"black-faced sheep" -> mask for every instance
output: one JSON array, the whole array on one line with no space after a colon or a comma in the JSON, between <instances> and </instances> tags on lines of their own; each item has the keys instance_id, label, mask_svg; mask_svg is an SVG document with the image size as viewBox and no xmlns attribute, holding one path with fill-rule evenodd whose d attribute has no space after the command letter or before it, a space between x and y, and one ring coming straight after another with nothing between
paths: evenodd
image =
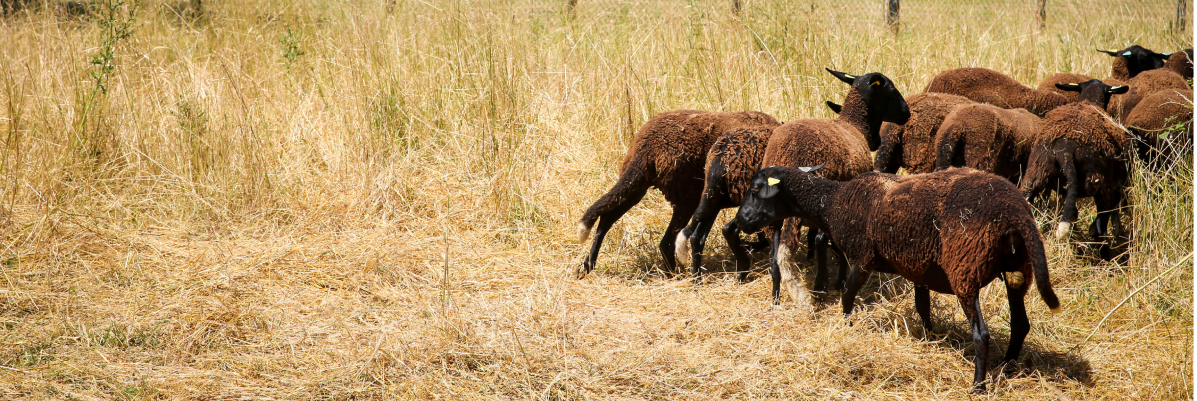
<instances>
[{"instance_id":1,"label":"black-faced sheep","mask_svg":"<svg viewBox=\"0 0 1197 401\"><path fill-rule=\"evenodd\" d=\"M1112 64L1111 77L1117 79L1125 81L1135 77L1141 72L1156 69L1163 67L1165 60L1171 56L1171 53L1156 53L1153 51L1137 45L1133 45L1125 49L1119 50L1104 50L1098 49L1098 51L1114 57Z\"/></svg>"},{"instance_id":2,"label":"black-faced sheep","mask_svg":"<svg viewBox=\"0 0 1197 401\"><path fill-rule=\"evenodd\" d=\"M956 295L971 325L976 353L974 391L984 391L990 334L981 312L979 291L998 276L1005 279L1011 314L1010 341L1005 360L1016 360L1030 328L1023 299L1033 280L1043 300L1054 312L1060 304L1051 286L1043 245L1030 207L1014 185L1001 177L966 168L903 177L880 173L867 173L847 182L838 182L790 168L773 166L761 170L756 174L735 219L740 228L749 233L791 217L804 219L830 235L849 259L850 271L843 297L844 316L851 314L856 294L872 271L898 274L916 284L915 307L926 328L931 331L929 290Z\"/></svg>"},{"instance_id":3,"label":"black-faced sheep","mask_svg":"<svg viewBox=\"0 0 1197 401\"><path fill-rule=\"evenodd\" d=\"M620 178L611 190L601 197L584 213L578 228L579 242L585 242L593 225L598 224L590 251L578 273L583 276L593 268L605 235L614 222L641 200L650 187L657 187L673 207L673 214L659 246L667 270L672 271L675 266L673 238L685 225L697 207L701 196L707 152L720 134L736 128L755 127L771 128L780 124L773 117L760 112L706 112L691 110L679 110L659 114L650 119L636 134L621 168Z\"/></svg>"},{"instance_id":4,"label":"black-faced sheep","mask_svg":"<svg viewBox=\"0 0 1197 401\"><path fill-rule=\"evenodd\" d=\"M910 117L909 107L890 79L879 73L872 73L858 76L827 70L842 81L851 85L838 119L802 119L790 122L775 128L766 148L762 165L802 166L825 163L825 167L818 172L820 176L833 180L848 180L872 168L870 149L879 142L879 131L882 122L906 123ZM793 220L786 224L779 222L770 228L772 251L770 274L773 281L771 294L774 302L780 301L780 285L784 282L792 299L800 303L805 303L807 294L798 281L795 267L791 262L791 250L797 248L799 221ZM815 283L826 283L826 264L820 262ZM741 270L748 266L747 255L737 254L737 265ZM724 227L725 233L739 231L733 222ZM782 270L781 262L786 264Z\"/></svg>"},{"instance_id":5,"label":"black-faced sheep","mask_svg":"<svg viewBox=\"0 0 1197 401\"><path fill-rule=\"evenodd\" d=\"M1158 92L1142 100L1124 121L1125 125L1134 135L1136 148L1141 159L1148 161L1149 165L1156 165L1168 160L1177 154L1187 154L1193 147L1193 91L1188 89L1182 90L1171 89Z\"/></svg>"},{"instance_id":6,"label":"black-faced sheep","mask_svg":"<svg viewBox=\"0 0 1197 401\"><path fill-rule=\"evenodd\" d=\"M1093 78L1083 74L1069 73L1058 73L1050 76L1043 80L1036 89L1043 91L1050 91L1058 93L1064 96L1070 104L1079 100L1079 92L1061 90L1057 88L1056 84L1067 84L1085 82L1092 80Z\"/></svg>"},{"instance_id":7,"label":"black-faced sheep","mask_svg":"<svg viewBox=\"0 0 1197 401\"><path fill-rule=\"evenodd\" d=\"M906 98L912 115L906 124L883 123L880 133L881 144L877 149L874 165L876 171L895 174L899 168L905 168L908 173L916 174L931 172L935 166L935 149L934 144L936 133L945 118L956 105L973 104L972 100L959 96L941 93L921 93Z\"/></svg>"},{"instance_id":8,"label":"black-faced sheep","mask_svg":"<svg viewBox=\"0 0 1197 401\"><path fill-rule=\"evenodd\" d=\"M1128 81L1129 91L1124 95L1114 98L1106 109L1108 113L1117 118L1127 117L1143 99L1157 92L1170 89L1185 90L1190 88L1184 78L1169 69L1157 69L1142 72Z\"/></svg>"},{"instance_id":9,"label":"black-faced sheep","mask_svg":"<svg viewBox=\"0 0 1197 401\"><path fill-rule=\"evenodd\" d=\"M1131 145L1127 133L1098 106L1085 100L1067 105L1052 111L1041 121L1041 131L1033 144L1027 170L1020 185L1028 201L1033 201L1046 188L1065 195L1063 215L1055 235L1059 239L1065 238L1078 216L1076 201L1083 197L1094 197L1098 213L1090 227L1090 232L1095 241L1103 242L1099 252L1104 259L1111 259L1122 235L1119 208L1124 205L1123 189L1129 179L1127 162ZM1106 238L1108 233L1114 238L1114 247L1110 246Z\"/></svg>"},{"instance_id":10,"label":"black-faced sheep","mask_svg":"<svg viewBox=\"0 0 1197 401\"><path fill-rule=\"evenodd\" d=\"M1048 111L1068 103L1066 98L1058 93L1033 89L999 72L983 68L959 68L940 72L927 86L924 92L933 92L953 94L965 97L973 101L992 104L1004 108L1023 108L1039 116L1045 115Z\"/></svg>"}]
</instances>

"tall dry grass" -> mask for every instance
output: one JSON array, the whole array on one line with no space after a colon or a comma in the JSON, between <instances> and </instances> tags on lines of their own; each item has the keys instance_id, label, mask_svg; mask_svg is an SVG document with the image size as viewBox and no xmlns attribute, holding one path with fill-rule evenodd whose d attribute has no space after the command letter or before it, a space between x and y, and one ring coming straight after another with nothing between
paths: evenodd
<instances>
[{"instance_id":1,"label":"tall dry grass","mask_svg":"<svg viewBox=\"0 0 1197 401\"><path fill-rule=\"evenodd\" d=\"M274 398L963 398L970 382L971 335L953 299L934 296L937 332L923 334L902 280L880 277L850 326L831 301L812 314L768 303L765 279L739 286L726 276L702 287L660 277L655 245L666 222L665 202L654 192L610 232L596 272L582 281L564 277L586 249L567 238L581 212L609 187L635 130L655 113L680 108L765 111L783 120L828 116L823 100L841 101L846 88L821 70L884 71L907 94L917 93L939 70L963 66L994 67L1030 84L1060 70L1108 76L1109 58L1092 50L1137 44L1164 52L1191 46L1192 31L1171 30L1176 4L1165 0L1118 3L1052 2L1046 29L1040 30L1030 2L905 3L900 35L889 34L876 2L749 1L737 16L726 1L581 2L571 15L565 1L310 1L204 2L202 12L185 1L143 1L135 4L91 3L82 15L62 3L39 1L0 20L0 317L0 395L25 399ZM1034 294L1028 299L1033 329L1019 366L992 370L991 399L1099 398L1176 399L1192 395L1192 161L1160 171L1138 169L1127 219L1136 236L1128 265L1098 263L1078 233L1070 243L1048 242L1051 272L1065 312L1050 316ZM999 356L1009 331L1003 290L993 285L983 299ZM1037 217L1047 228L1059 214L1048 201ZM714 239L709 257L727 265L723 242Z\"/></svg>"}]
</instances>

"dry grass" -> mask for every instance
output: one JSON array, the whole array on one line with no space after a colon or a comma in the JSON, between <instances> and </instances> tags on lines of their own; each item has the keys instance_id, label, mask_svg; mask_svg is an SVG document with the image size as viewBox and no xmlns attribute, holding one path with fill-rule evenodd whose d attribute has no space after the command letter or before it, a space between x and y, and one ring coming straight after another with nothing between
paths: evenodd
<instances>
[{"instance_id":1,"label":"dry grass","mask_svg":"<svg viewBox=\"0 0 1197 401\"><path fill-rule=\"evenodd\" d=\"M765 111L783 120L828 115L823 100L841 101L846 88L821 70L825 66L855 73L883 71L910 95L940 70L962 66L994 67L1030 84L1061 70L1108 76L1109 58L1092 50L1136 43L1164 52L1191 46L1191 33L1168 30L1175 3L1160 0L1103 5L1054 1L1046 30L1039 31L1029 2L905 3L901 34L887 33L875 2L830 6L827 2L749 1L738 18L725 1L581 2L574 17L561 2L420 0L383 2L298 1L205 2L203 14L186 11L183 2L142 2L130 22L128 6L77 18L49 2L0 19L0 333L0 398L50 399L413 398L676 398L963 399L971 378L971 342L963 316L952 297L933 296L938 331L923 334L902 280L879 278L850 326L830 301L812 313L768 304L766 279L739 286L723 275L702 286L660 277L655 245L667 219L663 198L654 192L614 227L595 272L581 281L564 277L586 249L570 239L578 217L613 181L634 130L655 113L677 108ZM1131 192L1135 238L1129 266L1096 262L1084 247L1048 241L1050 266L1065 312L1051 316L1034 293L1027 299L1033 328L1019 366L996 370L988 399L1180 399L1193 392L1192 243L1192 161L1159 172L1141 171ZM994 334L995 360L1003 354L1009 330L1003 288L990 285L982 302ZM709 257L728 264L723 243L715 239ZM1048 229L1056 216L1049 203L1037 218Z\"/></svg>"}]
</instances>

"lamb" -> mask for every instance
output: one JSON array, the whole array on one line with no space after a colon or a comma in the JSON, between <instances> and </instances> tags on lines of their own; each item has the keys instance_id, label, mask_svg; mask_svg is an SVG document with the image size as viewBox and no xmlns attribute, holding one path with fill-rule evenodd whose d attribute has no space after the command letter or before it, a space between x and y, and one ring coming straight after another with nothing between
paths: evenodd
<instances>
[{"instance_id":1,"label":"lamb","mask_svg":"<svg viewBox=\"0 0 1197 401\"><path fill-rule=\"evenodd\" d=\"M1017 184L1029 157L1032 143L1040 129L1040 119L1022 109L1008 110L989 105L973 105L957 106L945 120L938 133L936 140L937 147L936 169L941 170L953 166L966 166L1002 176ZM1111 87L1095 79L1080 83L1056 84L1058 90L1078 93L1080 100L1090 102L1104 110L1111 95L1124 93L1129 89L1125 86Z\"/></svg>"},{"instance_id":2,"label":"lamb","mask_svg":"<svg viewBox=\"0 0 1197 401\"><path fill-rule=\"evenodd\" d=\"M1067 84L1085 82L1092 80L1093 78L1083 74L1069 73L1058 73L1050 76L1043 80L1036 89L1044 91L1052 91L1063 95L1070 103L1078 101L1079 97L1079 92L1061 90L1056 87L1057 84Z\"/></svg>"},{"instance_id":3,"label":"lamb","mask_svg":"<svg viewBox=\"0 0 1197 401\"><path fill-rule=\"evenodd\" d=\"M925 92L949 93L965 97L976 102L987 103L1004 108L1023 108L1039 116L1043 116L1052 109L1068 103L1067 98L1056 92L1033 89L1020 83L1012 78L1001 73L986 68L959 68L941 72L927 85Z\"/></svg>"},{"instance_id":4,"label":"lamb","mask_svg":"<svg viewBox=\"0 0 1197 401\"><path fill-rule=\"evenodd\" d=\"M911 111L911 117L906 124L883 123L880 133L880 144L877 150L874 166L874 170L886 173L896 173L899 168L905 168L908 173L916 174L931 172L935 166L935 153L934 142L936 133L945 118L955 106L975 103L961 96L939 93L920 93L906 99Z\"/></svg>"},{"instance_id":5,"label":"lamb","mask_svg":"<svg viewBox=\"0 0 1197 401\"><path fill-rule=\"evenodd\" d=\"M1191 81L1194 76L1193 61L1193 49L1189 48L1172 54L1165 62L1162 68L1165 69L1170 70Z\"/></svg>"},{"instance_id":6,"label":"lamb","mask_svg":"<svg viewBox=\"0 0 1197 401\"><path fill-rule=\"evenodd\" d=\"M1099 106L1087 101L1082 101L1064 106L1048 114L1041 122L1042 130L1033 143L1026 173L1020 186L1028 200L1033 202L1044 189L1051 189L1066 195L1063 214L1055 235L1057 239L1063 239L1069 232L1077 217L1076 201L1082 197L1094 197L1098 213L1090 227L1090 233L1094 240L1103 243L1099 250L1102 259L1111 260L1122 232L1119 209L1124 204L1123 189L1129 181L1127 159L1131 144L1125 130L1111 119ZM1115 240L1114 248L1104 240L1109 233Z\"/></svg>"},{"instance_id":7,"label":"lamb","mask_svg":"<svg viewBox=\"0 0 1197 401\"><path fill-rule=\"evenodd\" d=\"M1000 276L1006 284L1011 316L1010 342L1005 361L1017 360L1030 326L1023 299L1033 280L1041 297L1054 313L1060 304L1051 286L1044 249L1031 208L1012 183L1000 177L964 167L905 177L873 172L842 183L792 168L773 166L758 171L734 220L746 232L755 231L791 217L802 218L830 235L847 255L851 268L842 299L845 318L851 314L857 292L872 272L897 273L915 284L915 307L927 331L931 330L929 290L956 295L972 327L975 350L974 392L984 392L990 334L981 312L979 290Z\"/></svg>"},{"instance_id":8,"label":"lamb","mask_svg":"<svg viewBox=\"0 0 1197 401\"><path fill-rule=\"evenodd\" d=\"M1134 134L1136 149L1140 158L1146 160L1153 165L1169 159L1176 153L1186 153L1192 149L1193 139L1192 123L1193 119L1193 90L1170 89L1155 93L1142 100L1125 120L1125 126Z\"/></svg>"},{"instance_id":9,"label":"lamb","mask_svg":"<svg viewBox=\"0 0 1197 401\"><path fill-rule=\"evenodd\" d=\"M1156 53L1150 50L1137 45L1133 45L1123 50L1096 50L1116 58L1112 63L1111 77L1119 80L1126 81L1136 76L1141 72L1160 68L1164 66L1164 61L1170 57L1172 53Z\"/></svg>"},{"instance_id":10,"label":"lamb","mask_svg":"<svg viewBox=\"0 0 1197 401\"><path fill-rule=\"evenodd\" d=\"M659 246L667 270L672 271L675 265L673 237L680 231L698 206L703 185L703 170L708 150L719 135L735 128L754 127L772 128L781 124L775 119L764 113L754 111L742 112L706 112L691 110L679 110L657 114L638 131L622 165L620 177L612 189L600 198L583 214L578 227L579 242L585 242L592 227L598 224L589 254L577 272L580 277L593 269L605 234L616 221L642 198L650 187L659 188L673 208L673 214Z\"/></svg>"},{"instance_id":11,"label":"lamb","mask_svg":"<svg viewBox=\"0 0 1197 401\"><path fill-rule=\"evenodd\" d=\"M825 160L826 167L818 175L833 180L848 180L871 169L870 144L878 144L880 124L884 121L903 124L911 117L909 107L890 79L879 73L855 76L827 69L829 73L851 86L838 119L802 119L789 122L774 129L765 150L761 165L779 165L804 166L815 160ZM799 221L795 220L783 226L780 222L770 227L768 233L771 238L771 258L772 298L774 303L780 303L780 286L784 282L791 297L795 302L806 303L807 295L794 274L795 267L790 263L790 250L797 247ZM699 267L701 262L701 247L710 228L701 229L701 221L714 219L708 215L696 217L697 224L690 237L680 237L679 242L690 239L694 267ZM742 272L747 270L749 263L747 255L737 246L731 246L736 256L738 269ZM815 284L823 287L826 282L826 267L821 256ZM738 236L739 228L732 222L723 228L725 237ZM714 203L717 196L708 193L703 199ZM825 240L818 248L826 248Z\"/></svg>"}]
</instances>

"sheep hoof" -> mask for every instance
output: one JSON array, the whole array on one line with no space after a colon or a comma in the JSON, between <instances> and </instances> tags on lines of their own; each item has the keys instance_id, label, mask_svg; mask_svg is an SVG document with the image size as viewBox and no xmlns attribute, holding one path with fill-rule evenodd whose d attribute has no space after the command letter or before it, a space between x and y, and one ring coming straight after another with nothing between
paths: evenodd
<instances>
[{"instance_id":1,"label":"sheep hoof","mask_svg":"<svg viewBox=\"0 0 1197 401\"><path fill-rule=\"evenodd\" d=\"M585 277L588 273L583 263L573 265L573 267L566 269L566 275L571 277L575 279L581 279Z\"/></svg>"},{"instance_id":2,"label":"sheep hoof","mask_svg":"<svg viewBox=\"0 0 1197 401\"><path fill-rule=\"evenodd\" d=\"M679 232L675 242L675 252L677 260L680 261L686 260L688 257L690 252L689 243L688 239L684 232Z\"/></svg>"},{"instance_id":3,"label":"sheep hoof","mask_svg":"<svg viewBox=\"0 0 1197 401\"><path fill-rule=\"evenodd\" d=\"M589 237L590 231L590 227L587 227L584 223L579 223L577 231L578 239L578 243L584 243Z\"/></svg>"},{"instance_id":4,"label":"sheep hoof","mask_svg":"<svg viewBox=\"0 0 1197 401\"><path fill-rule=\"evenodd\" d=\"M1070 231L1072 223L1066 222L1060 222L1058 226L1057 230L1054 237L1058 240L1062 240L1066 238Z\"/></svg>"}]
</instances>

